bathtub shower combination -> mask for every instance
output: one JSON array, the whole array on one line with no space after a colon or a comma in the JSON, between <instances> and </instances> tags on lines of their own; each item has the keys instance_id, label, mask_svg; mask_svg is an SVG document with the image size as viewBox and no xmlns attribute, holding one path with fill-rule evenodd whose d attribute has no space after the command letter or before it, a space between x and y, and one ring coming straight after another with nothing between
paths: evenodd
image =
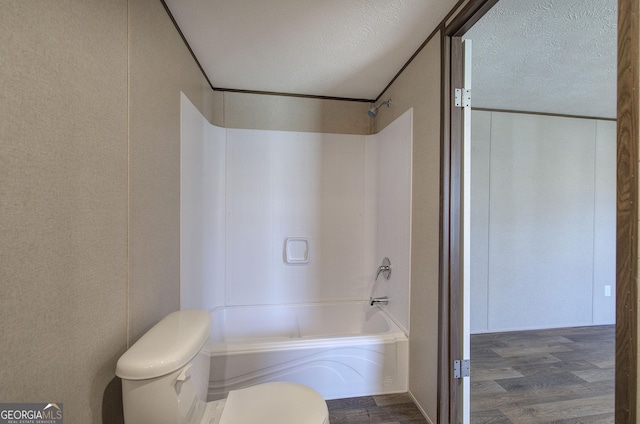
<instances>
[{"instance_id":1,"label":"bathtub shower combination","mask_svg":"<svg viewBox=\"0 0 640 424\"><path fill-rule=\"evenodd\" d=\"M264 382L286 381L304 384L316 390L326 399L331 399L390 393L406 392L408 377L408 339L401 329L377 306L370 306L368 302L338 302L309 305L243 306L215 308L212 312L212 328L207 349L211 360L209 400L225 398L229 391Z\"/></svg>"},{"instance_id":2,"label":"bathtub shower combination","mask_svg":"<svg viewBox=\"0 0 640 424\"><path fill-rule=\"evenodd\" d=\"M377 134L364 135L226 128L211 125L183 93L181 97L181 170L180 295L181 309L210 310L213 328L204 354L210 360L209 401L224 398L229 391L264 382L283 381L306 384L328 399L408 391L408 344L411 262L411 204L413 113L410 108ZM372 108L371 115L393 104L388 99ZM373 304L351 300L372 297ZM375 271L383 256L393 259L385 262Z\"/></svg>"}]
</instances>

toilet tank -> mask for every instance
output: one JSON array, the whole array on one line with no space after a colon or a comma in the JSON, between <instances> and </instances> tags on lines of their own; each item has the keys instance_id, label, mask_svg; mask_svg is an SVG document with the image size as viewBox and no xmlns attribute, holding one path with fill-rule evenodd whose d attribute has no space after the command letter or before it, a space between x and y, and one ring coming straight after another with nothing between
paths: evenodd
<instances>
[{"instance_id":1,"label":"toilet tank","mask_svg":"<svg viewBox=\"0 0 640 424\"><path fill-rule=\"evenodd\" d=\"M203 415L208 388L210 359L202 349L208 339L211 320L208 312L200 310L184 310L170 314L153 327L122 355L117 364L116 375L122 379L124 419L126 424L188 424L197 423Z\"/></svg>"}]
</instances>

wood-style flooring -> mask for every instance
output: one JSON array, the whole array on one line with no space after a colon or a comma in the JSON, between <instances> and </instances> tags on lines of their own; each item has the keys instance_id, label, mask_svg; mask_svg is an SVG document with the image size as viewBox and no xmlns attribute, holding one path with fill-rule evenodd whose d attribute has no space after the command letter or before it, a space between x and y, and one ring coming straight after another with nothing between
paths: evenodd
<instances>
[{"instance_id":1,"label":"wood-style flooring","mask_svg":"<svg viewBox=\"0 0 640 424\"><path fill-rule=\"evenodd\" d=\"M566 424L572 423L593 424L614 423L615 351L615 326L596 326L532 331L471 335L471 424L539 424L543 423Z\"/></svg>"},{"instance_id":2,"label":"wood-style flooring","mask_svg":"<svg viewBox=\"0 0 640 424\"><path fill-rule=\"evenodd\" d=\"M369 396L353 398L331 400L327 401L329 412L330 424L426 424L428 423L407 393L394 395Z\"/></svg>"},{"instance_id":3,"label":"wood-style flooring","mask_svg":"<svg viewBox=\"0 0 640 424\"><path fill-rule=\"evenodd\" d=\"M471 424L614 424L614 399L615 373L614 369L615 327L611 326L586 327L471 335ZM331 424L427 424L426 420L407 393L396 395L371 396L327 401Z\"/></svg>"}]
</instances>

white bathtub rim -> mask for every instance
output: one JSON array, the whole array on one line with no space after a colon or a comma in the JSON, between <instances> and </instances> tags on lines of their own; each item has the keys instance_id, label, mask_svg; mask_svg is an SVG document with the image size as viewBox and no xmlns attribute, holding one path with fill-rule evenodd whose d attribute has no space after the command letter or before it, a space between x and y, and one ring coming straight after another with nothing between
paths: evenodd
<instances>
[{"instance_id":1,"label":"white bathtub rim","mask_svg":"<svg viewBox=\"0 0 640 424\"><path fill-rule=\"evenodd\" d=\"M214 337L213 327L208 340L206 346L213 347L220 345L233 346L248 346L254 344L270 345L272 342L282 346L283 343L303 343L306 341L321 341L327 339L342 339L363 338L372 337L376 340L381 341L388 339L388 335L393 334L395 338L392 340L397 340L397 333L401 333L408 339L408 333L384 308L379 305L370 306L368 301L359 300L355 301L341 300L343 301L309 303L249 305L219 306L209 309L209 314L212 316L217 313L227 310L233 310L257 308L264 308L272 310L283 308L319 308L335 306L356 305L363 308L365 312L375 312L381 314L388 326L386 330L379 332L350 332L346 333L338 332L331 332L290 337L288 336L264 337L256 336L245 338L232 338L228 340L220 340ZM211 326L215 326L214 322Z\"/></svg>"},{"instance_id":2,"label":"white bathtub rim","mask_svg":"<svg viewBox=\"0 0 640 424\"><path fill-rule=\"evenodd\" d=\"M273 304L254 304L232 305L226 306L222 305L214 307L208 309L209 314L212 315L218 311L228 309L236 309L256 307L274 309L284 307L318 307L335 305L358 304L362 306L367 306L378 309L384 313L385 317L389 319L392 323L408 337L409 337L409 329L405 327L397 321L384 305L369 305L369 300L364 300L360 298L354 298L352 299L345 299L321 301L315 302L295 303Z\"/></svg>"},{"instance_id":3,"label":"white bathtub rim","mask_svg":"<svg viewBox=\"0 0 640 424\"><path fill-rule=\"evenodd\" d=\"M330 348L359 345L360 346L375 345L387 343L395 343L409 340L403 332L393 332L393 333L347 336L343 335L321 336L323 337L311 336L307 338L283 339L253 339L246 342L222 343L206 343L202 351L207 353L211 356L217 356L232 353L257 352L265 352L283 350L291 350L315 348Z\"/></svg>"},{"instance_id":4,"label":"white bathtub rim","mask_svg":"<svg viewBox=\"0 0 640 424\"><path fill-rule=\"evenodd\" d=\"M300 307L317 306L326 306L337 305L352 304L356 303L364 306L368 305L369 301L358 298L351 299L338 299L313 302L304 302L286 303L276 304L266 303L234 305L220 305L208 309L208 312L211 314L219 310L229 309L257 307L262 308ZM375 306L371 306L373 309Z\"/></svg>"}]
</instances>

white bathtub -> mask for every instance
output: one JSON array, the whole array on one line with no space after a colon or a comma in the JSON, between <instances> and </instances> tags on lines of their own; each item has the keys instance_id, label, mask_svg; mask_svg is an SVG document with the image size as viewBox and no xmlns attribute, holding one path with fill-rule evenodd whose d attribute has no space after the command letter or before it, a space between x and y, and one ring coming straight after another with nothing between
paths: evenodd
<instances>
[{"instance_id":1,"label":"white bathtub","mask_svg":"<svg viewBox=\"0 0 640 424\"><path fill-rule=\"evenodd\" d=\"M211 356L209 400L223 399L230 390L270 381L289 381L305 384L315 389L326 399L331 399L407 391L408 369L408 341L406 335L380 308L370 306L366 301L303 305L232 307L212 309L212 330L207 350Z\"/></svg>"}]
</instances>

